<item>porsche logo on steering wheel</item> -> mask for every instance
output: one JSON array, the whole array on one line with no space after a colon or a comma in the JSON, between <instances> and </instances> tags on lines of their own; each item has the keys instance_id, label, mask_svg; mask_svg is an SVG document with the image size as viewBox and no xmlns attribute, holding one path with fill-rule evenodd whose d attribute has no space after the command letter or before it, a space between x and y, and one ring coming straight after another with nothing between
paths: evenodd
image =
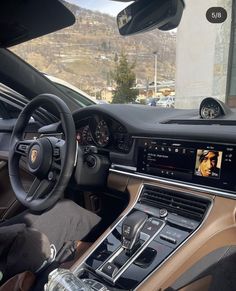
<instances>
[{"instance_id":1,"label":"porsche logo on steering wheel","mask_svg":"<svg viewBox=\"0 0 236 291\"><path fill-rule=\"evenodd\" d=\"M36 160L38 155L38 151L35 149L34 148L31 152L31 154L30 158L32 163L34 163Z\"/></svg>"}]
</instances>

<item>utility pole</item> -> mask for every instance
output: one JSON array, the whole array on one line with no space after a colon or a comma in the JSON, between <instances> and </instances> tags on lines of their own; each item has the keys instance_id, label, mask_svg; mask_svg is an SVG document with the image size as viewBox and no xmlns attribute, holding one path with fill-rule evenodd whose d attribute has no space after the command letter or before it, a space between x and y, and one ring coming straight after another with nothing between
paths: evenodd
<instances>
[{"instance_id":1,"label":"utility pole","mask_svg":"<svg viewBox=\"0 0 236 291\"><path fill-rule=\"evenodd\" d=\"M154 75L154 82L155 94L155 98L157 94L157 52L153 52L154 56L154 64L155 62L154 67L154 72L155 70Z\"/></svg>"}]
</instances>

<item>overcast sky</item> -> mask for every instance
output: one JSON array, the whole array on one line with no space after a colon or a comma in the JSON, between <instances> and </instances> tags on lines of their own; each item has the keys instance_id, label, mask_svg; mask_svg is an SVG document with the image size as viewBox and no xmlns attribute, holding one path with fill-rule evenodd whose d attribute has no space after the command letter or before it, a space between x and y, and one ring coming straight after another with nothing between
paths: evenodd
<instances>
[{"instance_id":1,"label":"overcast sky","mask_svg":"<svg viewBox=\"0 0 236 291\"><path fill-rule=\"evenodd\" d=\"M121 10L127 6L128 6L128 3L124 3L107 0L66 0L66 1L88 9L93 10L100 11L100 12L109 14L113 16L117 16L117 15Z\"/></svg>"}]
</instances>

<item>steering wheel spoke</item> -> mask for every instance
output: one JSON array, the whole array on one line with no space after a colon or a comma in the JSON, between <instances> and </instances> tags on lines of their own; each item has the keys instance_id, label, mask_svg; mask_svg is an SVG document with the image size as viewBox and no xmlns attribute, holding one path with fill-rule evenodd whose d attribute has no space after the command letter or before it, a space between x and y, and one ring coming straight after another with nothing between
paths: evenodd
<instances>
[{"instance_id":1,"label":"steering wheel spoke","mask_svg":"<svg viewBox=\"0 0 236 291\"><path fill-rule=\"evenodd\" d=\"M52 189L53 185L54 185L53 181L50 181L46 179L41 180L37 178L36 177L31 185L30 189L29 189L25 198L26 201L29 202L33 201L34 200L42 197Z\"/></svg>"},{"instance_id":2,"label":"steering wheel spoke","mask_svg":"<svg viewBox=\"0 0 236 291\"><path fill-rule=\"evenodd\" d=\"M26 157L28 155L28 151L30 146L33 141L31 140L21 140L23 141L18 141L15 146L15 153L16 153L24 157Z\"/></svg>"},{"instance_id":3,"label":"steering wheel spoke","mask_svg":"<svg viewBox=\"0 0 236 291\"><path fill-rule=\"evenodd\" d=\"M53 145L53 156L55 160L63 162L65 158L65 140L61 139L57 139L55 140L54 138L54 141L51 141Z\"/></svg>"},{"instance_id":4,"label":"steering wheel spoke","mask_svg":"<svg viewBox=\"0 0 236 291\"><path fill-rule=\"evenodd\" d=\"M62 168L62 166L65 160L65 149L66 143L65 145L65 140L61 139L57 139L53 138L52 137L51 142L53 146L53 156L52 161L51 170L54 171L60 172Z\"/></svg>"},{"instance_id":5,"label":"steering wheel spoke","mask_svg":"<svg viewBox=\"0 0 236 291\"><path fill-rule=\"evenodd\" d=\"M57 160L53 159L52 166L51 164L51 169L57 171L61 171L61 162Z\"/></svg>"}]
</instances>

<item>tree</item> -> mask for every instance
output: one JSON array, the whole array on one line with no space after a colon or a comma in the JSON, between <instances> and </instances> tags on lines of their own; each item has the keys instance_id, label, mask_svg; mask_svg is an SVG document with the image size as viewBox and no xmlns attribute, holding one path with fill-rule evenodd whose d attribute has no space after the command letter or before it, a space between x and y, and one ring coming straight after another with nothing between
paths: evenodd
<instances>
[{"instance_id":1,"label":"tree","mask_svg":"<svg viewBox=\"0 0 236 291\"><path fill-rule=\"evenodd\" d=\"M112 103L129 103L135 101L136 98L138 94L137 90L132 88L135 86L135 81L136 79L135 74L133 71L135 64L130 65L128 62L127 57L124 53L122 53L114 71L112 75L113 79L116 83L116 88L114 92L113 97Z\"/></svg>"},{"instance_id":2,"label":"tree","mask_svg":"<svg viewBox=\"0 0 236 291\"><path fill-rule=\"evenodd\" d=\"M107 45L106 41L102 41L101 46L102 50L105 51L107 50Z\"/></svg>"},{"instance_id":3,"label":"tree","mask_svg":"<svg viewBox=\"0 0 236 291\"><path fill-rule=\"evenodd\" d=\"M117 63L118 59L118 55L119 54L115 53L114 60L115 63Z\"/></svg>"}]
</instances>

